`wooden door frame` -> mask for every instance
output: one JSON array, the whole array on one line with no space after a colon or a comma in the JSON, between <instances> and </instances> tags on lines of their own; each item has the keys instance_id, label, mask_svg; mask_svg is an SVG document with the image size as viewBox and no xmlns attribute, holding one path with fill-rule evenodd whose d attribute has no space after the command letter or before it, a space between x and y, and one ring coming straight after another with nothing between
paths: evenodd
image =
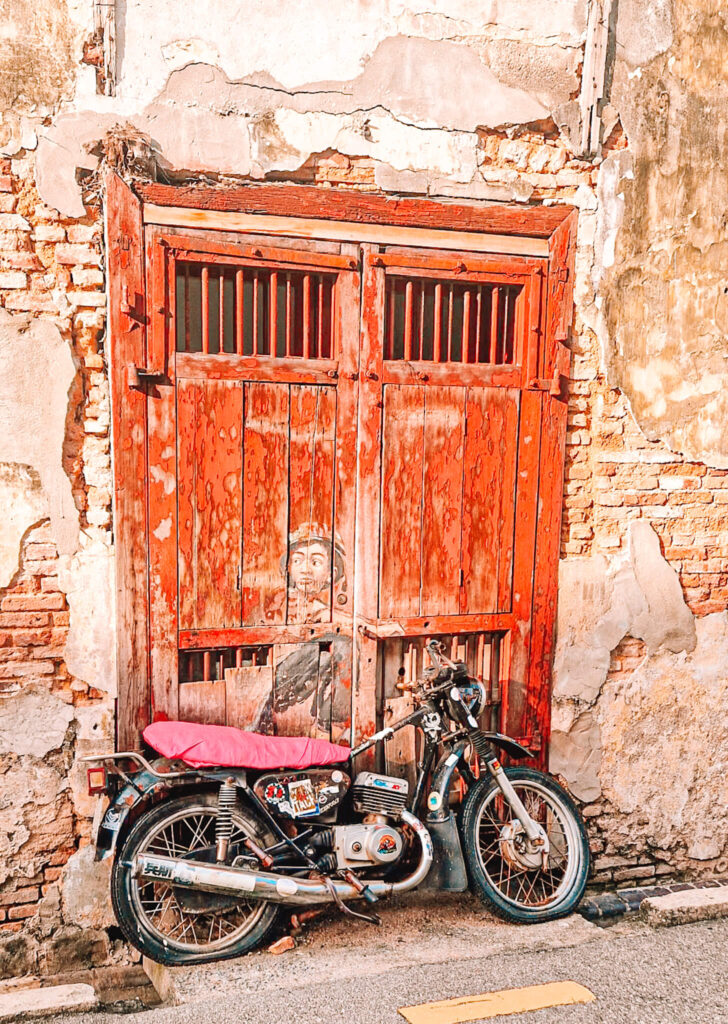
<instances>
[{"instance_id":1,"label":"wooden door frame","mask_svg":"<svg viewBox=\"0 0 728 1024\"><path fill-rule=\"evenodd\" d=\"M116 553L116 605L118 694L117 743L120 750L136 746L151 714L148 623L150 614L147 542L149 531L149 497L146 487L147 398L133 382L133 367L147 369L155 354L147 352L147 330L152 317L165 315L157 297L164 283L145 282L144 251L145 223L216 231L237 230L286 235L464 252L499 253L539 259L543 276L538 375L528 383L525 415L540 419L545 429L518 462L528 473L522 483L527 515L536 521L533 579L518 594L530 629L514 638L511 655L523 681L521 693L506 715L509 728L526 741L540 733L542 758L546 756L550 718L550 672L554 641L566 419L565 382L570 354L565 346L572 315L577 210L570 206L530 207L481 203L451 203L427 199L388 197L342 189L326 190L308 186L256 184L210 190L139 182L132 188L110 170L105 177L109 305L109 360L112 409L112 454L114 470L114 534ZM364 673L359 682L364 706L374 699L375 681ZM538 484L548 468L550 501L545 504ZM367 324L362 324L362 370L365 374Z\"/></svg>"}]
</instances>

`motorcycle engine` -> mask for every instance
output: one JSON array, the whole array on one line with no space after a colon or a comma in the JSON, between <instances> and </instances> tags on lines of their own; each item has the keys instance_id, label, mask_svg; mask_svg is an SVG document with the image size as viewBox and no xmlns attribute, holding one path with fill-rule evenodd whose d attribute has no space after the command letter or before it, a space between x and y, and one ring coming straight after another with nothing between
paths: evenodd
<instances>
[{"instance_id":1,"label":"motorcycle engine","mask_svg":"<svg viewBox=\"0 0 728 1024\"><path fill-rule=\"evenodd\" d=\"M386 824L372 823L353 824L334 827L334 849L338 868L348 867L361 868L368 864L375 865L388 865L394 863L401 855L403 848L403 840L399 830Z\"/></svg>"},{"instance_id":2,"label":"motorcycle engine","mask_svg":"<svg viewBox=\"0 0 728 1024\"><path fill-rule=\"evenodd\" d=\"M399 813L406 805L408 786L407 780L362 771L357 776L352 789L354 810L367 816L362 824L335 826L333 847L338 867L362 868L368 865L388 865L397 861L402 854L404 843L400 831L387 823L387 816L399 817Z\"/></svg>"}]
</instances>

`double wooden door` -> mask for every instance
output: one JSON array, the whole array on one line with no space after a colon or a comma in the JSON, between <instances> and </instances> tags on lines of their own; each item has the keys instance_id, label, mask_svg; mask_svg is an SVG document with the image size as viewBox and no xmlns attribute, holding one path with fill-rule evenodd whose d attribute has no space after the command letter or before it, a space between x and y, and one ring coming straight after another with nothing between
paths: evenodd
<instances>
[{"instance_id":1,"label":"double wooden door","mask_svg":"<svg viewBox=\"0 0 728 1024\"><path fill-rule=\"evenodd\" d=\"M565 405L544 376L553 369L541 343L545 311L544 260L488 257L147 227L145 235L149 321L146 383L150 677L152 717L187 718L285 734L303 734L356 742L405 708L397 683L423 669L427 637L442 636L487 684L490 725L508 723L526 740L540 738L531 658L538 655L537 533L552 547L558 530ZM412 748L389 745L388 762L411 760ZM544 466L556 475L559 493L550 494Z\"/></svg>"}]
</instances>

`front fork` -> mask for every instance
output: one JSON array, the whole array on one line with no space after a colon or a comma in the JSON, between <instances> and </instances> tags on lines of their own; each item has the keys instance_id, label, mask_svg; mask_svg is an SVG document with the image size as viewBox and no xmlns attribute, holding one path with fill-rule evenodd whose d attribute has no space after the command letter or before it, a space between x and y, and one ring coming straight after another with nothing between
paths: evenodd
<instances>
[{"instance_id":1,"label":"front fork","mask_svg":"<svg viewBox=\"0 0 728 1024\"><path fill-rule=\"evenodd\" d=\"M488 771L498 786L511 810L523 828L532 846L541 851L545 862L549 852L549 843L546 831L531 816L515 790L498 758L492 753L484 758Z\"/></svg>"}]
</instances>

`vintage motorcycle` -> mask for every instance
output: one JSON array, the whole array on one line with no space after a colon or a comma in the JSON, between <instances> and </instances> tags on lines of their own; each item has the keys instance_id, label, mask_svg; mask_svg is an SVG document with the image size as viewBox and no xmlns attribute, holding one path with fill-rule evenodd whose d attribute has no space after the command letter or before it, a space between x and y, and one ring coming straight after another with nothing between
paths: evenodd
<instances>
[{"instance_id":1,"label":"vintage motorcycle","mask_svg":"<svg viewBox=\"0 0 728 1024\"><path fill-rule=\"evenodd\" d=\"M164 964L192 964L233 957L254 949L272 936L282 910L332 904L352 916L378 922L372 908L380 898L420 887L448 891L472 890L495 913L514 922L542 922L570 914L583 896L589 868L589 849L582 820L569 794L549 775L533 768L501 766L497 749L520 761L533 755L506 735L481 731L477 719L486 699L483 685L468 676L466 665L446 658L442 644L433 639L426 645L431 664L418 682L405 687L412 692L414 712L352 749L316 739L265 736L228 727L161 721L147 727L143 738L162 757L151 763L136 751L89 757L89 791L107 795L96 828L97 859L113 857L112 900L119 923L128 941L150 958ZM421 754L412 793L407 780L361 770L352 780L352 760L405 726L422 731ZM467 789L457 820L449 805L456 770ZM346 903L352 900L364 901L356 911Z\"/></svg>"}]
</instances>

